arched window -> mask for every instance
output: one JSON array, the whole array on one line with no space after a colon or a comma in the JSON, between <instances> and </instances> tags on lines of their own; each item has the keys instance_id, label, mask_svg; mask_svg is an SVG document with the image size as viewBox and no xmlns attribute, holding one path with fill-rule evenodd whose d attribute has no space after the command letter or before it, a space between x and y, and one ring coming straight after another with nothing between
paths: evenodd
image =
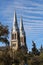
<instances>
[{"instance_id":1,"label":"arched window","mask_svg":"<svg viewBox=\"0 0 43 65\"><path fill-rule=\"evenodd\" d=\"M14 34L14 39L16 39L16 34Z\"/></svg>"},{"instance_id":2,"label":"arched window","mask_svg":"<svg viewBox=\"0 0 43 65\"><path fill-rule=\"evenodd\" d=\"M16 45L16 43L11 46L15 47Z\"/></svg>"},{"instance_id":3,"label":"arched window","mask_svg":"<svg viewBox=\"0 0 43 65\"><path fill-rule=\"evenodd\" d=\"M14 39L14 34L12 34L12 39Z\"/></svg>"},{"instance_id":4,"label":"arched window","mask_svg":"<svg viewBox=\"0 0 43 65\"><path fill-rule=\"evenodd\" d=\"M12 34L12 39L16 39L16 34Z\"/></svg>"}]
</instances>

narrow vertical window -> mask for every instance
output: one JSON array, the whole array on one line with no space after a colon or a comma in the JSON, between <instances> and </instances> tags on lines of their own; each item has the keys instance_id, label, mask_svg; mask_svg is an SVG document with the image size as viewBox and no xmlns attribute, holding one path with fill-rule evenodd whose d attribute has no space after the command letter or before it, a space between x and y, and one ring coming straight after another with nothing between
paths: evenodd
<instances>
[{"instance_id":1,"label":"narrow vertical window","mask_svg":"<svg viewBox=\"0 0 43 65\"><path fill-rule=\"evenodd\" d=\"M14 39L16 39L16 33L14 36Z\"/></svg>"},{"instance_id":2,"label":"narrow vertical window","mask_svg":"<svg viewBox=\"0 0 43 65\"><path fill-rule=\"evenodd\" d=\"M14 39L14 34L12 34L12 39Z\"/></svg>"}]
</instances>

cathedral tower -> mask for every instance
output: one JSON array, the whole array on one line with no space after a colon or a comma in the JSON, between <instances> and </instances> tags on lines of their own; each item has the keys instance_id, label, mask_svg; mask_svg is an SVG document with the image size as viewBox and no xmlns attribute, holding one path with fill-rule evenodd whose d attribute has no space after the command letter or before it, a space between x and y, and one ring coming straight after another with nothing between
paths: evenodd
<instances>
[{"instance_id":1,"label":"cathedral tower","mask_svg":"<svg viewBox=\"0 0 43 65\"><path fill-rule=\"evenodd\" d=\"M22 17L20 19L20 37L21 49L25 49L23 50L27 51L26 40L25 31L24 30Z\"/></svg>"},{"instance_id":2,"label":"cathedral tower","mask_svg":"<svg viewBox=\"0 0 43 65\"><path fill-rule=\"evenodd\" d=\"M11 34L11 47L14 51L18 50L18 49L20 46L20 41L19 34L20 36L19 31L17 20L16 12L15 11L14 16L13 27Z\"/></svg>"}]
</instances>

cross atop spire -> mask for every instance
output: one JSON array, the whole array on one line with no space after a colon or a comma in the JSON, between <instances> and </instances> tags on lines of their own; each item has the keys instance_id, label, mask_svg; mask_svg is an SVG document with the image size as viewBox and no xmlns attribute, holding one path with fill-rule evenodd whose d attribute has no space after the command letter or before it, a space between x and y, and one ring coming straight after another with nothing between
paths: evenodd
<instances>
[{"instance_id":1,"label":"cross atop spire","mask_svg":"<svg viewBox=\"0 0 43 65\"><path fill-rule=\"evenodd\" d=\"M18 30L18 26L17 19L16 12L14 12L14 16L13 25L13 31L14 31Z\"/></svg>"}]
</instances>

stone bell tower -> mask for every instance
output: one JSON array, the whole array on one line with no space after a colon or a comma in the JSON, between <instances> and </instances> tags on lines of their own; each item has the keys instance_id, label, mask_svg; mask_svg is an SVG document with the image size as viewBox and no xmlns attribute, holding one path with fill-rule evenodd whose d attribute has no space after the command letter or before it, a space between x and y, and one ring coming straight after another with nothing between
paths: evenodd
<instances>
[{"instance_id":1,"label":"stone bell tower","mask_svg":"<svg viewBox=\"0 0 43 65\"><path fill-rule=\"evenodd\" d=\"M24 30L22 17L20 19L20 37L21 49L25 50L26 52L27 50L26 39L25 31Z\"/></svg>"},{"instance_id":2,"label":"stone bell tower","mask_svg":"<svg viewBox=\"0 0 43 65\"><path fill-rule=\"evenodd\" d=\"M16 12L15 11L14 16L13 27L11 33L11 49L15 50L14 51L18 50L18 49L20 46L20 39L19 34L20 36L19 31L17 20Z\"/></svg>"}]
</instances>

